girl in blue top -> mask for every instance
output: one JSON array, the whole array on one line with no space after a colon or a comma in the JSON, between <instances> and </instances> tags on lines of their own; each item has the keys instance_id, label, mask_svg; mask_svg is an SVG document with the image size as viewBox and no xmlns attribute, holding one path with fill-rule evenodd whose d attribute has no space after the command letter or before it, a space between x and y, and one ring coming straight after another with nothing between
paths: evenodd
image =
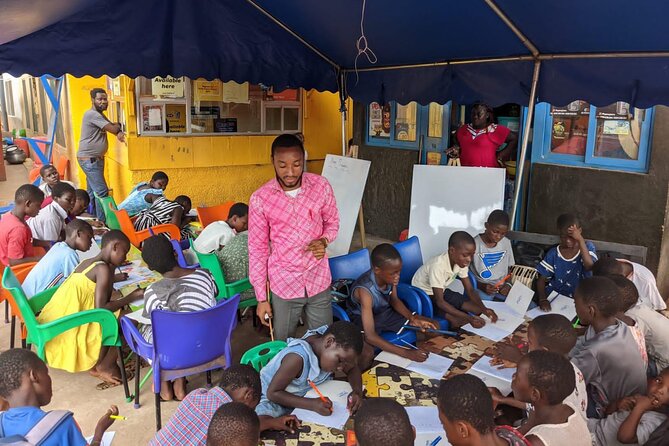
<instances>
[{"instance_id":1,"label":"girl in blue top","mask_svg":"<svg viewBox=\"0 0 669 446\"><path fill-rule=\"evenodd\" d=\"M163 195L169 181L167 174L161 171L156 171L149 182L140 182L134 187L128 197L118 205L118 209L125 209L131 217L137 214L143 210L148 209L155 199Z\"/></svg>"}]
</instances>

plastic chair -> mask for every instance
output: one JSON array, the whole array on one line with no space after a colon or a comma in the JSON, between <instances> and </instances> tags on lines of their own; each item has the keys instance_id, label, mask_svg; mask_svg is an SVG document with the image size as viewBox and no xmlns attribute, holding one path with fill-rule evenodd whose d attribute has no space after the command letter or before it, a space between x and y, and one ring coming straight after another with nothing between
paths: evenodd
<instances>
[{"instance_id":1,"label":"plastic chair","mask_svg":"<svg viewBox=\"0 0 669 446\"><path fill-rule=\"evenodd\" d=\"M53 287L35 295L29 301L22 289L18 280L10 268L6 268L3 274L2 286L10 292L9 300L18 310L27 330L26 343L35 345L37 355L46 363L45 348L46 343L62 333L74 328L91 323L99 323L101 330L101 345L118 348L121 376L124 386L125 396L130 397L121 352L121 339L119 335L118 323L113 313L105 309L92 309L68 315L47 323L42 324L37 321L36 316L52 298L58 287Z\"/></svg>"},{"instance_id":2,"label":"plastic chair","mask_svg":"<svg viewBox=\"0 0 669 446\"><path fill-rule=\"evenodd\" d=\"M20 314L18 307L14 305L14 301L8 298L9 294L9 291L0 288L0 302L5 299L5 322L8 322L8 310L11 305L12 312L10 334L10 348L14 349L15 343L16 318L18 317L22 328L21 331L21 336L23 347L25 347L26 331L24 327L23 320ZM10 267L10 268L21 285L29 273L38 262L29 262Z\"/></svg>"},{"instance_id":3,"label":"plastic chair","mask_svg":"<svg viewBox=\"0 0 669 446\"><path fill-rule=\"evenodd\" d=\"M349 316L343 307L337 303L333 301L332 304L333 320L339 320L343 321L350 322L350 318Z\"/></svg>"},{"instance_id":4,"label":"plastic chair","mask_svg":"<svg viewBox=\"0 0 669 446\"><path fill-rule=\"evenodd\" d=\"M278 353L288 345L285 341L278 340L276 341L272 341L261 344L246 351L241 358L240 363L250 365L258 372Z\"/></svg>"},{"instance_id":5,"label":"plastic chair","mask_svg":"<svg viewBox=\"0 0 669 446\"><path fill-rule=\"evenodd\" d=\"M400 282L403 283L410 284L415 273L423 264L423 259L419 240L417 236L414 236L404 241L398 242L393 245L399 252L402 259L402 269L400 275Z\"/></svg>"},{"instance_id":6,"label":"plastic chair","mask_svg":"<svg viewBox=\"0 0 669 446\"><path fill-rule=\"evenodd\" d=\"M195 269L200 267L200 263L197 263L190 265L186 261L181 245L178 241L172 239L170 241L177 256L177 261L179 266L183 268ZM152 231L151 229L148 230Z\"/></svg>"},{"instance_id":7,"label":"plastic chair","mask_svg":"<svg viewBox=\"0 0 669 446\"><path fill-rule=\"evenodd\" d=\"M118 220L120 226L120 230L128 237L130 241L135 247L139 248L142 242L153 235L164 233L169 234L170 238L174 240L180 240L181 236L179 228L175 225L171 224L162 224L140 231L136 231L132 222L128 214L125 210L117 210L111 209L112 212Z\"/></svg>"},{"instance_id":8,"label":"plastic chair","mask_svg":"<svg viewBox=\"0 0 669 446\"><path fill-rule=\"evenodd\" d=\"M370 252L366 249L361 249L361 250L348 254L331 258L328 259L332 278L332 280L347 279L356 279L361 275L371 269Z\"/></svg>"},{"instance_id":9,"label":"plastic chair","mask_svg":"<svg viewBox=\"0 0 669 446\"><path fill-rule=\"evenodd\" d=\"M229 201L222 204L214 206L208 207L198 207L196 208L199 220L203 228L215 221L225 221L228 219L228 215L231 208L235 202Z\"/></svg>"},{"instance_id":10,"label":"plastic chair","mask_svg":"<svg viewBox=\"0 0 669 446\"><path fill-rule=\"evenodd\" d=\"M60 176L60 178L64 180L67 179L69 160L67 157L63 156L59 156L54 162L54 166L58 172Z\"/></svg>"},{"instance_id":11,"label":"plastic chair","mask_svg":"<svg viewBox=\"0 0 669 446\"><path fill-rule=\"evenodd\" d=\"M102 209L105 216L105 224L111 229L121 230L120 224L116 216L113 212L113 210L117 210L117 204L112 196L100 197L96 193L95 198Z\"/></svg>"},{"instance_id":12,"label":"plastic chair","mask_svg":"<svg viewBox=\"0 0 669 446\"><path fill-rule=\"evenodd\" d=\"M139 407L140 357L145 358L153 366L156 420L156 430L161 429L160 396L161 382L175 379L220 368L228 368L232 363L231 334L236 324L236 314L240 296L236 295L211 308L194 312L169 312L155 309L151 314L153 337L153 344L146 341L129 318L121 317L121 327L125 338L132 351L137 355L135 383L135 407Z\"/></svg>"}]
</instances>

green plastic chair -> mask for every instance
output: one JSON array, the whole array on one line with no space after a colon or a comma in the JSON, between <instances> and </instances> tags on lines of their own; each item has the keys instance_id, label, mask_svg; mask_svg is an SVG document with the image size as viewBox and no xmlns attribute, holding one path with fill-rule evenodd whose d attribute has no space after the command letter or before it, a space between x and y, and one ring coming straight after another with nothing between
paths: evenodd
<instances>
[{"instance_id":1,"label":"green plastic chair","mask_svg":"<svg viewBox=\"0 0 669 446\"><path fill-rule=\"evenodd\" d=\"M63 317L51 322L43 324L38 323L36 316L52 298L58 287L53 287L37 294L28 300L18 280L10 268L6 268L2 277L2 285L10 294L9 299L13 299L20 312L27 331L26 343L36 345L38 356L46 362L45 351L46 343L66 331L90 323L97 323L101 325L102 341L102 346L121 347L121 341L117 320L113 313L105 309L95 309L84 311ZM122 367L123 376L124 372Z\"/></svg>"},{"instance_id":2,"label":"green plastic chair","mask_svg":"<svg viewBox=\"0 0 669 446\"><path fill-rule=\"evenodd\" d=\"M209 270L213 276L219 291L216 300L227 299L237 294L253 288L248 278L242 279L238 281L230 283L226 283L225 276L220 264L217 256L212 253L202 253L195 250L192 239L190 242L190 248L196 255L201 268ZM258 305L256 299L247 299L240 301L238 308L241 309Z\"/></svg>"},{"instance_id":3,"label":"green plastic chair","mask_svg":"<svg viewBox=\"0 0 669 446\"><path fill-rule=\"evenodd\" d=\"M278 340L276 341L267 342L252 348L245 352L240 361L241 364L251 365L258 372L278 353L288 345L285 341Z\"/></svg>"},{"instance_id":4,"label":"green plastic chair","mask_svg":"<svg viewBox=\"0 0 669 446\"><path fill-rule=\"evenodd\" d=\"M98 205L102 207L106 222L105 221L105 225L111 229L121 230L121 226L116 215L112 211L112 209L117 210L117 204L112 196L100 197L96 194L95 197L98 202Z\"/></svg>"}]
</instances>

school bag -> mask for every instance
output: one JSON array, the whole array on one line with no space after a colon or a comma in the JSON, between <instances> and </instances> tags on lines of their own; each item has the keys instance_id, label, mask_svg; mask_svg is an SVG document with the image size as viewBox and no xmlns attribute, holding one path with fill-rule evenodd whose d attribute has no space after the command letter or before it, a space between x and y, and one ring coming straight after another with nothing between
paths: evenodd
<instances>
[{"instance_id":1,"label":"school bag","mask_svg":"<svg viewBox=\"0 0 669 446\"><path fill-rule=\"evenodd\" d=\"M25 435L13 435L5 438L2 423L4 412L0 412L0 445L29 446L40 446L68 417L73 416L72 412L65 410L55 410L47 412Z\"/></svg>"}]
</instances>

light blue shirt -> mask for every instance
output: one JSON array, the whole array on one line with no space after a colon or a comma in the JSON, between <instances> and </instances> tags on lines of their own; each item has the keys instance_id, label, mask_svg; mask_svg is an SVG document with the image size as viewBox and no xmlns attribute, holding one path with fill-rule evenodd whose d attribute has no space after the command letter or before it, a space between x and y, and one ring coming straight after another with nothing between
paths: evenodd
<instances>
[{"instance_id":1,"label":"light blue shirt","mask_svg":"<svg viewBox=\"0 0 669 446\"><path fill-rule=\"evenodd\" d=\"M22 285L23 289L28 299L38 293L54 286L60 285L74 270L80 261L76 250L68 246L66 242L59 242L54 245L29 273Z\"/></svg>"}]
</instances>

